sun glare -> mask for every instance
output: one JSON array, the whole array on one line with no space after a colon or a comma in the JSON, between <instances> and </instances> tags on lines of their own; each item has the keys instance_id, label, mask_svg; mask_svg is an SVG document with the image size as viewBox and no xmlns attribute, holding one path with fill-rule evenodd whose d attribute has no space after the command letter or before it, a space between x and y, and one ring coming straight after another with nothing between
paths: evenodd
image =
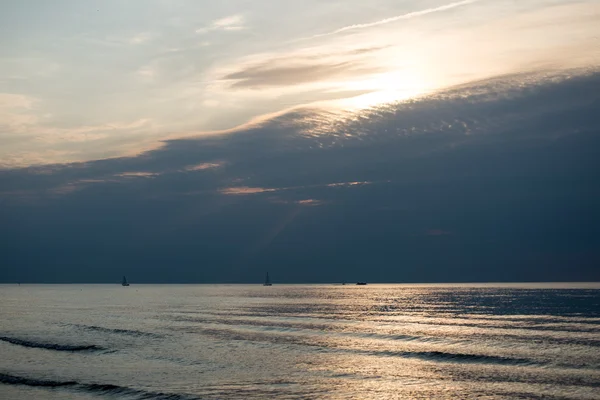
<instances>
[{"instance_id":1,"label":"sun glare","mask_svg":"<svg viewBox=\"0 0 600 400\"><path fill-rule=\"evenodd\" d=\"M424 94L430 89L422 78L419 73L411 71L395 71L374 76L364 80L344 83L344 90L352 90L367 91L367 93L363 94L340 101L340 106L347 108L361 109L374 107L385 104L406 100L420 96Z\"/></svg>"}]
</instances>

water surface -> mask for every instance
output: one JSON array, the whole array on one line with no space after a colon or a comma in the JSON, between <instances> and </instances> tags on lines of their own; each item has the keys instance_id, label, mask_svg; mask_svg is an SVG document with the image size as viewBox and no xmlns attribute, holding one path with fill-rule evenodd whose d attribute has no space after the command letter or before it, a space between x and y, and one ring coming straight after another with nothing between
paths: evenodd
<instances>
[{"instance_id":1,"label":"water surface","mask_svg":"<svg viewBox=\"0 0 600 400\"><path fill-rule=\"evenodd\" d=\"M378 285L275 285L269 288L256 285L130 285L0 285L0 399L93 399L97 398L138 399L290 399L499 398L598 399L600 391L600 284Z\"/></svg>"}]
</instances>

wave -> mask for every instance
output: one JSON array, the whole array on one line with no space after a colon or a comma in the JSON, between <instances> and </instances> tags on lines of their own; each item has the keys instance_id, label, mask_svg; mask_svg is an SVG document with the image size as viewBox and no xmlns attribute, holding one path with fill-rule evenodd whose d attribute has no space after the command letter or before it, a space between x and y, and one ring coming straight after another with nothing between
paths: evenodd
<instances>
[{"instance_id":1,"label":"wave","mask_svg":"<svg viewBox=\"0 0 600 400\"><path fill-rule=\"evenodd\" d=\"M73 324L72 326L85 330L99 332L117 334L132 336L137 337L145 337L160 338L164 337L164 335L153 333L134 330L123 329L113 328L108 328L99 326L85 325L81 325Z\"/></svg>"},{"instance_id":2,"label":"wave","mask_svg":"<svg viewBox=\"0 0 600 400\"><path fill-rule=\"evenodd\" d=\"M176 317L172 320L208 325L223 325L252 330L260 332L296 333L300 334L304 333L316 335L327 334L333 333L340 336L362 338L367 338L415 342L440 343L452 344L459 341L452 338L418 335L390 334L367 332L362 332L358 330L345 330L353 327L309 323L268 321L262 320L233 319L200 318L180 317Z\"/></svg>"},{"instance_id":3,"label":"wave","mask_svg":"<svg viewBox=\"0 0 600 400\"><path fill-rule=\"evenodd\" d=\"M378 355L384 355L397 356L409 358L417 358L425 360L455 362L461 362L484 363L510 365L531 365L536 364L532 360L521 358L475 354L459 353L450 353L438 351L428 351L426 352L388 352L377 352Z\"/></svg>"},{"instance_id":4,"label":"wave","mask_svg":"<svg viewBox=\"0 0 600 400\"><path fill-rule=\"evenodd\" d=\"M99 351L106 350L105 348L95 345L67 345L63 344L47 343L37 342L15 338L10 337L0 336L0 341L3 341L12 344L30 348L37 348L58 351L74 352L83 351Z\"/></svg>"},{"instance_id":5,"label":"wave","mask_svg":"<svg viewBox=\"0 0 600 400\"><path fill-rule=\"evenodd\" d=\"M148 399L165 400L198 400L198 398L189 395L179 394L174 394L146 391L127 387L109 384L83 383L75 381L65 381L45 380L35 379L5 374L0 373L0 384L29 386L32 387L58 388L80 391L107 396L112 395L122 395L131 397L142 400Z\"/></svg>"},{"instance_id":6,"label":"wave","mask_svg":"<svg viewBox=\"0 0 600 400\"><path fill-rule=\"evenodd\" d=\"M170 316L170 320L199 324L224 325L247 329L251 327L262 331L295 332L299 333L326 334L334 333L337 335L344 336L413 342L436 343L445 344L495 342L505 341L520 342L543 341L560 345L574 345L594 347L600 347L600 340L593 338L589 334L579 331L557 331L544 335L542 331L537 332L533 329L527 329L519 327L512 327L512 329L523 329L523 331L514 333L508 332L509 326L498 328L505 328L507 332L493 329L489 326L479 326L475 324L453 324L452 326L465 326L486 329L485 334L474 335L466 339L459 330L451 330L442 333L437 330L425 330L411 334L410 328L406 334L401 333L405 328L392 325L388 320L385 324L390 326L390 332L366 332L351 324L325 324L321 323L259 318L235 318L231 317L223 318L176 316ZM438 327L443 324L437 323Z\"/></svg>"},{"instance_id":7,"label":"wave","mask_svg":"<svg viewBox=\"0 0 600 400\"><path fill-rule=\"evenodd\" d=\"M15 385L22 385L36 387L65 387L74 386L78 384L77 382L73 381L61 381L39 380L32 379L21 377L5 374L0 374L0 383L4 384Z\"/></svg>"},{"instance_id":8,"label":"wave","mask_svg":"<svg viewBox=\"0 0 600 400\"><path fill-rule=\"evenodd\" d=\"M416 358L428 361L462 363L473 363L530 366L540 366L545 364L531 359L503 356L487 355L463 353L454 353L438 351L404 351L382 350L372 350L361 348L346 347L343 345L337 345L330 341L326 342L299 336L291 335L265 335L260 332L246 331L236 331L228 329L204 328L197 328L193 332L216 337L222 339L247 341L256 342L267 342L283 344L291 344L309 347L320 351L350 353L354 354L389 357Z\"/></svg>"}]
</instances>

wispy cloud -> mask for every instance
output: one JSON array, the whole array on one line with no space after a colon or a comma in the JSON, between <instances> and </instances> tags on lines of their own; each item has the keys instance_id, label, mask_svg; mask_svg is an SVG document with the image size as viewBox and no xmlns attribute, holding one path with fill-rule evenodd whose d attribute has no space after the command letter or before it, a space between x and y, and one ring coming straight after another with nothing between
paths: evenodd
<instances>
[{"instance_id":1,"label":"wispy cloud","mask_svg":"<svg viewBox=\"0 0 600 400\"><path fill-rule=\"evenodd\" d=\"M183 171L187 171L190 172L204 170L213 169L221 167L224 163L201 163L199 164L186 166Z\"/></svg>"},{"instance_id":2,"label":"wispy cloud","mask_svg":"<svg viewBox=\"0 0 600 400\"><path fill-rule=\"evenodd\" d=\"M348 25L330 32L313 36L311 38L327 36L333 35L349 31L364 29L386 24L418 17L430 14L444 11L474 3L481 0L464 0L462 1L456 2L437 7L425 9L391 17L368 23Z\"/></svg>"},{"instance_id":3,"label":"wispy cloud","mask_svg":"<svg viewBox=\"0 0 600 400\"><path fill-rule=\"evenodd\" d=\"M269 62L259 65L248 66L236 72L224 76L223 79L235 81L231 86L237 88L251 88L281 86L285 86L326 80L336 77L374 73L380 70L376 67L368 67L355 62L346 61L328 62L313 62L311 63L281 64L279 65Z\"/></svg>"},{"instance_id":4,"label":"wispy cloud","mask_svg":"<svg viewBox=\"0 0 600 400\"><path fill-rule=\"evenodd\" d=\"M327 186L332 187L349 187L354 186L369 185L373 183L374 182L364 181L356 181L354 182L345 182L328 184Z\"/></svg>"},{"instance_id":5,"label":"wispy cloud","mask_svg":"<svg viewBox=\"0 0 600 400\"><path fill-rule=\"evenodd\" d=\"M117 174L114 176L129 178L152 178L160 175L160 173L149 172L143 171L127 171L129 172L125 172Z\"/></svg>"},{"instance_id":6,"label":"wispy cloud","mask_svg":"<svg viewBox=\"0 0 600 400\"><path fill-rule=\"evenodd\" d=\"M233 187L227 188L220 190L220 193L227 195L245 195L276 191L277 189L270 188L254 187L247 187L244 186L240 187Z\"/></svg>"},{"instance_id":7,"label":"wispy cloud","mask_svg":"<svg viewBox=\"0 0 600 400\"><path fill-rule=\"evenodd\" d=\"M224 188L219 190L220 193L226 195L247 195L264 193L269 192L276 192L300 190L323 188L338 188L336 187L349 188L374 184L376 182L366 181L361 182L356 181L354 182L343 182L323 184L280 187L275 188L259 187L237 186ZM314 205L321 204L321 201L313 199L294 200L294 203L302 205ZM377 183L389 183L389 181L379 182ZM279 199L274 202L280 201Z\"/></svg>"},{"instance_id":8,"label":"wispy cloud","mask_svg":"<svg viewBox=\"0 0 600 400\"><path fill-rule=\"evenodd\" d=\"M297 204L305 206L316 206L321 205L324 203L322 201L314 199L303 199L305 200L300 200L296 201Z\"/></svg>"},{"instance_id":9,"label":"wispy cloud","mask_svg":"<svg viewBox=\"0 0 600 400\"><path fill-rule=\"evenodd\" d=\"M17 114L9 115L10 119L3 118L0 111L0 140L15 142L12 146L0 147L0 168L13 167L60 162L74 162L88 159L90 151L95 153L96 158L105 158L109 155L119 155L127 146L136 155L139 148L139 141L144 139L155 127L152 120L143 118L129 122L112 122L95 125L83 125L72 127L64 127L56 126L43 118L39 118L32 114ZM125 143L122 137L137 138ZM153 143L154 139L146 139ZM5 125L11 122L11 126Z\"/></svg>"},{"instance_id":10,"label":"wispy cloud","mask_svg":"<svg viewBox=\"0 0 600 400\"><path fill-rule=\"evenodd\" d=\"M333 51L327 47L311 47L279 53L270 53L258 54L232 61L230 66L214 72L215 79L225 82L228 88L268 88L287 87L302 84L305 89L306 84L320 82L332 82L367 76L384 71L384 67L372 63L372 59L378 55L380 51L385 50L385 46L358 47L354 46L347 47ZM339 89L343 90L346 86L342 85Z\"/></svg>"},{"instance_id":11,"label":"wispy cloud","mask_svg":"<svg viewBox=\"0 0 600 400\"><path fill-rule=\"evenodd\" d=\"M245 29L244 18L243 16L238 14L239 15L234 15L215 20L210 24L208 26L197 29L195 33L202 34L207 33L213 31L237 31Z\"/></svg>"}]
</instances>

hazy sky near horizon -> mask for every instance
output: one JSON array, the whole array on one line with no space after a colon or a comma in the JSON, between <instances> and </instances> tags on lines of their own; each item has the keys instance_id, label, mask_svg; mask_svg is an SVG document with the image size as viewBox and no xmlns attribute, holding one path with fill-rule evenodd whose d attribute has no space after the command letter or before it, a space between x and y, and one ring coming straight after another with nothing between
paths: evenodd
<instances>
[{"instance_id":1,"label":"hazy sky near horizon","mask_svg":"<svg viewBox=\"0 0 600 400\"><path fill-rule=\"evenodd\" d=\"M538 72L597 67L600 61L600 1L531 0L519 2L504 0L430 0L316 1L227 0L216 2L185 0L110 0L95 2L74 0L36 1L3 1L0 5L0 167L11 168L39 164L85 161L138 153L159 146L162 140L244 128L250 121L261 121L298 107L316 107L333 111L356 110L431 93L450 86L506 74Z\"/></svg>"}]
</instances>

